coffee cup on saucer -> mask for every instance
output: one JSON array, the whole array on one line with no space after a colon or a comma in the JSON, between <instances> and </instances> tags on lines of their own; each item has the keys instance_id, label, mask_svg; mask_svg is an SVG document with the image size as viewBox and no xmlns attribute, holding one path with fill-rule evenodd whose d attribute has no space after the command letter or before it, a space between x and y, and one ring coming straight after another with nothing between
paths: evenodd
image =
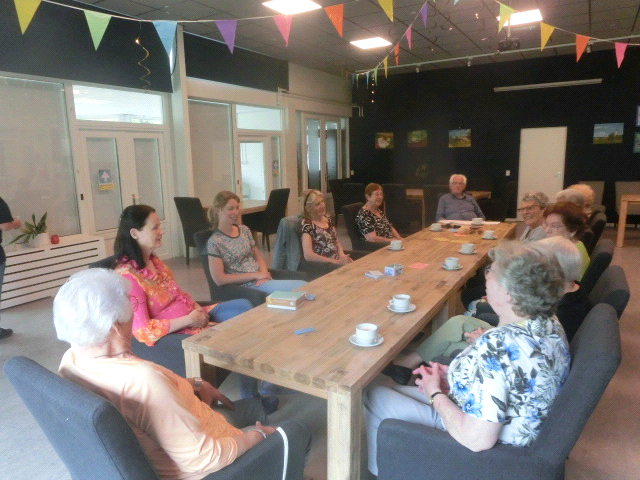
<instances>
[{"instance_id":1,"label":"coffee cup on saucer","mask_svg":"<svg viewBox=\"0 0 640 480\"><path fill-rule=\"evenodd\" d=\"M397 240L392 240L390 243L390 249L393 250L401 250L403 246L403 244L401 240L399 240L395 239Z\"/></svg>"},{"instance_id":2,"label":"coffee cup on saucer","mask_svg":"<svg viewBox=\"0 0 640 480\"><path fill-rule=\"evenodd\" d=\"M389 302L390 307L395 310L402 311L409 310L411 305L410 301L411 299L410 295L404 294L395 294Z\"/></svg>"},{"instance_id":3,"label":"coffee cup on saucer","mask_svg":"<svg viewBox=\"0 0 640 480\"><path fill-rule=\"evenodd\" d=\"M471 220L471 224L475 226L479 226L483 224L483 218L480 217L476 217Z\"/></svg>"},{"instance_id":4,"label":"coffee cup on saucer","mask_svg":"<svg viewBox=\"0 0 640 480\"><path fill-rule=\"evenodd\" d=\"M456 257L448 257L446 258L445 259L444 264L447 269L452 270L457 269L459 266L459 259Z\"/></svg>"},{"instance_id":5,"label":"coffee cup on saucer","mask_svg":"<svg viewBox=\"0 0 640 480\"><path fill-rule=\"evenodd\" d=\"M471 254L475 252L475 245L472 243L464 243L466 244L462 244L460 249L460 253L467 254Z\"/></svg>"},{"instance_id":6,"label":"coffee cup on saucer","mask_svg":"<svg viewBox=\"0 0 640 480\"><path fill-rule=\"evenodd\" d=\"M439 223L434 223L430 226L430 230L433 231L438 232L442 230L442 225Z\"/></svg>"},{"instance_id":7,"label":"coffee cup on saucer","mask_svg":"<svg viewBox=\"0 0 640 480\"><path fill-rule=\"evenodd\" d=\"M373 344L377 341L378 337L378 326L372 323L361 323L356 326L355 333L355 337L358 343L365 345L369 345Z\"/></svg>"},{"instance_id":8,"label":"coffee cup on saucer","mask_svg":"<svg viewBox=\"0 0 640 480\"><path fill-rule=\"evenodd\" d=\"M493 239L495 238L494 231L492 230L485 230L483 236L484 239Z\"/></svg>"}]
</instances>

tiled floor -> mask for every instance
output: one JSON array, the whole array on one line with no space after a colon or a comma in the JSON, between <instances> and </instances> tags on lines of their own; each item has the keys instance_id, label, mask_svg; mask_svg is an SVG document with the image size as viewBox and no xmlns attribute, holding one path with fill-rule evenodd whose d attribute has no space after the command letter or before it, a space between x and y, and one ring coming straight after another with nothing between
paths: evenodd
<instances>
[{"instance_id":1,"label":"tiled floor","mask_svg":"<svg viewBox=\"0 0 640 480\"><path fill-rule=\"evenodd\" d=\"M636 363L640 356L640 230L628 229L625 247L616 251L613 262L624 267L632 292L631 300L620 322L623 353L622 363L566 463L566 479L571 480L637 480L640 476L640 373ZM33 419L2 374L0 378L0 396L3 408L0 423L0 478L14 480L68 480L70 476ZM1 311L3 326L13 328L15 333L11 338L0 341L0 363L15 355L25 355L39 362L51 370L55 370L66 345L56 340L51 319L51 299L46 299ZM306 478L320 480L326 478L326 401L300 394L283 396L281 407L272 418L274 424L283 418L294 417L303 419L310 424L314 436L312 450L308 459ZM188 268L183 258L168 260L180 285L197 299L207 299L208 289L199 262L192 262ZM231 395L236 395L234 376L229 376L222 388ZM610 227L604 235L613 238L616 234ZM347 238L340 232L346 249L350 246Z\"/></svg>"}]
</instances>

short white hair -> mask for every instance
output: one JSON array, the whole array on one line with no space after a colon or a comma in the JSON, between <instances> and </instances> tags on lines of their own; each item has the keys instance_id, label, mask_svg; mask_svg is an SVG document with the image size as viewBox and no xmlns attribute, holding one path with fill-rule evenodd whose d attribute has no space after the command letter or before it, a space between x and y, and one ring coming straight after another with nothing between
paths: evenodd
<instances>
[{"instance_id":1,"label":"short white hair","mask_svg":"<svg viewBox=\"0 0 640 480\"><path fill-rule=\"evenodd\" d=\"M593 189L590 185L586 184L575 184L568 187L568 189L572 189L581 192L585 198L586 204L590 206L594 203L595 194Z\"/></svg>"},{"instance_id":2,"label":"short white hair","mask_svg":"<svg viewBox=\"0 0 640 480\"><path fill-rule=\"evenodd\" d=\"M580 278L582 271L582 259L579 251L575 244L567 238L560 236L553 236L536 241L533 245L539 245L549 249L557 259L564 273L565 278L565 282L575 282Z\"/></svg>"},{"instance_id":3,"label":"short white hair","mask_svg":"<svg viewBox=\"0 0 640 480\"><path fill-rule=\"evenodd\" d=\"M58 339L68 342L73 346L89 347L101 344L106 340L110 330L115 323L124 323L132 319L132 310L128 294L131 285L128 280L111 270L99 268L94 268L74 273L59 290L53 302L53 318Z\"/></svg>"},{"instance_id":4,"label":"short white hair","mask_svg":"<svg viewBox=\"0 0 640 480\"><path fill-rule=\"evenodd\" d=\"M563 202L568 202L577 205L581 209L585 209L586 199L583 193L575 189L569 188L561 191L556 194L556 202L560 203Z\"/></svg>"},{"instance_id":5,"label":"short white hair","mask_svg":"<svg viewBox=\"0 0 640 480\"><path fill-rule=\"evenodd\" d=\"M461 177L465 185L467 184L467 178L465 175L461 174L452 174L449 180L449 184L453 184L452 183L455 177Z\"/></svg>"}]
</instances>

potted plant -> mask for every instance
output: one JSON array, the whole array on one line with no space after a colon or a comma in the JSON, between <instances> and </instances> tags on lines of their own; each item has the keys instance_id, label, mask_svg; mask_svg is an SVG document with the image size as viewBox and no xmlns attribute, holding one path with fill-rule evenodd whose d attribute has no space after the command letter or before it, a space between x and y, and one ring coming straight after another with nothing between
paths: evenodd
<instances>
[{"instance_id":1,"label":"potted plant","mask_svg":"<svg viewBox=\"0 0 640 480\"><path fill-rule=\"evenodd\" d=\"M21 230L22 234L13 239L10 243L25 243L29 242L30 245L36 247L40 247L49 243L49 238L46 232L47 224L46 226L47 211L37 223L36 222L35 214L32 214L32 223L26 222Z\"/></svg>"}]
</instances>

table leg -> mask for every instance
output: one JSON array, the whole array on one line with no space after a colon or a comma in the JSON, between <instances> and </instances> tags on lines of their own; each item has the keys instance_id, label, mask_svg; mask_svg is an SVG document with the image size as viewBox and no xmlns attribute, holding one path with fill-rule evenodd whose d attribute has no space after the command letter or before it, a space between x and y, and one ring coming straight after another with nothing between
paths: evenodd
<instances>
[{"instance_id":1,"label":"table leg","mask_svg":"<svg viewBox=\"0 0 640 480\"><path fill-rule=\"evenodd\" d=\"M624 200L621 200L620 209L618 220L618 228L616 240L616 247L621 248L623 247L624 237L626 225L626 220L628 208L628 201Z\"/></svg>"},{"instance_id":2,"label":"table leg","mask_svg":"<svg viewBox=\"0 0 640 480\"><path fill-rule=\"evenodd\" d=\"M330 391L328 396L327 413L327 431L328 453L327 478L334 480L356 480L360 478L361 450L362 407L362 391L355 392L337 391Z\"/></svg>"},{"instance_id":3,"label":"table leg","mask_svg":"<svg viewBox=\"0 0 640 480\"><path fill-rule=\"evenodd\" d=\"M203 363L202 355L196 352L188 350L184 350L185 359L185 363L186 377L189 378L198 377L202 377L202 361Z\"/></svg>"}]
</instances>

